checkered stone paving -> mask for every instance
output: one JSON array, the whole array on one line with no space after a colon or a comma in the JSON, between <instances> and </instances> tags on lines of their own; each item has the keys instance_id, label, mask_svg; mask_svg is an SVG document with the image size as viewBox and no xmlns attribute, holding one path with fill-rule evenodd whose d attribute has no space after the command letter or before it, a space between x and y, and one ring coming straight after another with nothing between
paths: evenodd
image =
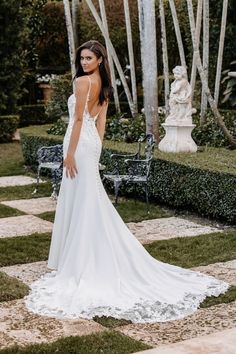
<instances>
[{"instance_id":1,"label":"checkered stone paving","mask_svg":"<svg viewBox=\"0 0 236 354\"><path fill-rule=\"evenodd\" d=\"M24 199L8 201L1 202L1 204L17 209L28 214L32 214L34 215L44 213L44 212L55 211L56 207L56 201L49 197L45 197L41 198Z\"/></svg>"},{"instance_id":2,"label":"checkered stone paving","mask_svg":"<svg viewBox=\"0 0 236 354\"><path fill-rule=\"evenodd\" d=\"M51 222L43 220L35 216L31 215L24 215L22 216L10 217L4 218L0 218L0 238L23 236L30 235L34 233L47 233L52 231L53 224Z\"/></svg>"},{"instance_id":3,"label":"checkered stone paving","mask_svg":"<svg viewBox=\"0 0 236 354\"><path fill-rule=\"evenodd\" d=\"M218 232L222 231L222 229L210 226L202 225L198 223L182 218L178 217L171 217L167 218L163 218L159 219L147 220L141 222L135 223L132 222L127 224L132 233L134 233L137 238L140 242L144 244L153 242L153 241L169 239L179 237L186 237L197 236L203 234Z\"/></svg>"},{"instance_id":4,"label":"checkered stone paving","mask_svg":"<svg viewBox=\"0 0 236 354\"><path fill-rule=\"evenodd\" d=\"M36 183L36 179L31 177L20 175L16 176L8 176L0 177L0 187L1 187L20 186L32 184ZM40 183L44 183L41 179L40 182Z\"/></svg>"}]
</instances>

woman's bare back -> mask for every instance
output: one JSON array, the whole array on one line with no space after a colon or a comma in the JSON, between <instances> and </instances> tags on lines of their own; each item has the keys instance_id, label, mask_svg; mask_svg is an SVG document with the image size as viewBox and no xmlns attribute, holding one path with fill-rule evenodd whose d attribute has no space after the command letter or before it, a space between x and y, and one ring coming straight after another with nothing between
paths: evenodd
<instances>
[{"instance_id":1,"label":"woman's bare back","mask_svg":"<svg viewBox=\"0 0 236 354\"><path fill-rule=\"evenodd\" d=\"M101 88L101 81L99 78L95 77L95 78L88 76L90 83L88 94L87 105L87 110L91 118L96 117L97 117L102 107L99 103L99 96Z\"/></svg>"}]
</instances>

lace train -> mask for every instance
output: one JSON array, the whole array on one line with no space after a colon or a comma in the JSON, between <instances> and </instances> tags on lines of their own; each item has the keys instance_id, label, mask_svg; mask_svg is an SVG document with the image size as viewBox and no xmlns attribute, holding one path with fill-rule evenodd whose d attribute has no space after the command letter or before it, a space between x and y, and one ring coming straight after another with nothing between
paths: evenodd
<instances>
[{"instance_id":1,"label":"lace train","mask_svg":"<svg viewBox=\"0 0 236 354\"><path fill-rule=\"evenodd\" d=\"M97 297L96 302L91 298L91 294L86 293L86 289L80 289L72 279L58 281L58 276L56 270L43 276L32 285L32 292L27 298L26 305L32 312L46 316L64 319L76 319L80 318L91 319L95 316L110 316L117 319L124 319L132 321L134 323L147 323L162 322L180 319L192 314L197 310L201 302L208 296L218 296L228 291L229 285L212 277L204 275L198 272L189 271L193 280L205 283L206 289L204 293L187 293L181 300L174 303L170 303L144 299L138 297L124 295L120 297L117 293L114 298L106 297L106 299ZM153 287L150 291L156 292L158 290ZM55 284L52 279L56 279Z\"/></svg>"}]
</instances>

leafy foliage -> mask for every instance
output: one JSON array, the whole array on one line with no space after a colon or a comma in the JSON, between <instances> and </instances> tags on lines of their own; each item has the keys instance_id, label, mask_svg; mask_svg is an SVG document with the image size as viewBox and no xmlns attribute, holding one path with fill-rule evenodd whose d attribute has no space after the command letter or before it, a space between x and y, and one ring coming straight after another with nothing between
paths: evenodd
<instances>
[{"instance_id":1,"label":"leafy foliage","mask_svg":"<svg viewBox=\"0 0 236 354\"><path fill-rule=\"evenodd\" d=\"M198 146L227 147L229 146L229 142L225 137L222 130L216 123L213 116L212 112L208 112L206 116L206 123L202 126L199 124L200 118L198 115L194 116L194 123L197 125L193 131L192 135ZM219 110L222 115L225 123L230 133L236 138L236 110Z\"/></svg>"},{"instance_id":2,"label":"leafy foliage","mask_svg":"<svg viewBox=\"0 0 236 354\"><path fill-rule=\"evenodd\" d=\"M69 54L68 45L67 34L64 11L64 6L62 1L48 1L41 9L39 15L41 22L40 27L41 31L38 33L38 38L36 46L36 50L38 58L38 67L44 70L52 70L58 69L62 71L69 70L70 66L69 61Z\"/></svg>"},{"instance_id":3,"label":"leafy foliage","mask_svg":"<svg viewBox=\"0 0 236 354\"><path fill-rule=\"evenodd\" d=\"M51 122L50 117L47 116L45 112L45 105L38 104L36 105L23 105L19 107L20 122L18 126L22 127L31 125L44 124Z\"/></svg>"},{"instance_id":4,"label":"leafy foliage","mask_svg":"<svg viewBox=\"0 0 236 354\"><path fill-rule=\"evenodd\" d=\"M56 75L50 82L51 85L53 90L53 94L51 99L48 103L46 109L46 113L49 117L55 121L61 117L61 115L66 114L68 115L68 109L67 105L68 97L71 95L72 91L72 85L71 74L72 73L68 72L66 74L62 75Z\"/></svg>"},{"instance_id":5,"label":"leafy foliage","mask_svg":"<svg viewBox=\"0 0 236 354\"><path fill-rule=\"evenodd\" d=\"M10 115L8 116L0 116L0 143L4 143L9 142L12 140L14 133L15 133L19 123L19 116L14 115Z\"/></svg>"},{"instance_id":6,"label":"leafy foliage","mask_svg":"<svg viewBox=\"0 0 236 354\"><path fill-rule=\"evenodd\" d=\"M47 132L48 134L57 135L61 136L65 134L67 126L67 124L62 119L58 119L56 123L54 124L53 125L53 126L48 129L47 128Z\"/></svg>"},{"instance_id":7,"label":"leafy foliage","mask_svg":"<svg viewBox=\"0 0 236 354\"><path fill-rule=\"evenodd\" d=\"M24 45L28 36L27 23L27 18L25 15L24 1L20 0L2 0L0 3L0 70L1 74L0 83L0 114L11 114L16 112L16 105L17 101L21 96L21 86L23 82L23 68L25 64L25 58Z\"/></svg>"},{"instance_id":8,"label":"leafy foliage","mask_svg":"<svg viewBox=\"0 0 236 354\"><path fill-rule=\"evenodd\" d=\"M125 118L121 115L118 114L111 117L108 117L107 121L106 128L105 138L109 140L132 142L139 141L137 140L141 137L139 136L145 135L145 118L142 114L138 115L135 119L131 118Z\"/></svg>"}]
</instances>

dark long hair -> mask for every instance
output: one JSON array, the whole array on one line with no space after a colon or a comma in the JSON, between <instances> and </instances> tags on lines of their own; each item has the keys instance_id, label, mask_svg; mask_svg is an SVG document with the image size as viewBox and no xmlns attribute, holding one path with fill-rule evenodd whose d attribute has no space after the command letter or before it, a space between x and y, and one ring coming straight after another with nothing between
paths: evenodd
<instances>
[{"instance_id":1,"label":"dark long hair","mask_svg":"<svg viewBox=\"0 0 236 354\"><path fill-rule=\"evenodd\" d=\"M76 73L75 78L87 75L88 74L84 72L80 62L81 55L81 51L85 49L87 49L91 51L95 54L98 59L102 57L102 61L100 65L99 66L99 70L102 83L101 88L101 90L99 96L99 104L102 105L104 101L106 101L110 99L112 95L113 91L113 89L111 83L111 78L110 71L108 63L107 54L105 47L102 44L95 40L91 40L87 42L86 42L79 47L76 51L75 65Z\"/></svg>"}]
</instances>

